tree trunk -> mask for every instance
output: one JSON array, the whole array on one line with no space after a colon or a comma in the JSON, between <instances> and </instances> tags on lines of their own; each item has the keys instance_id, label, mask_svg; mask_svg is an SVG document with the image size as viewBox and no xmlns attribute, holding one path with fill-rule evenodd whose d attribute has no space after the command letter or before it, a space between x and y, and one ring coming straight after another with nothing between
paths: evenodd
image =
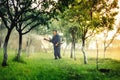
<instances>
[{"instance_id":1,"label":"tree trunk","mask_svg":"<svg viewBox=\"0 0 120 80\"><path fill-rule=\"evenodd\" d=\"M19 32L19 42L18 53L16 59L18 62L20 59L21 52L22 46L22 34L23 33Z\"/></svg>"},{"instance_id":2,"label":"tree trunk","mask_svg":"<svg viewBox=\"0 0 120 80\"><path fill-rule=\"evenodd\" d=\"M3 32L2 25L0 25L0 48L4 47L2 46L3 40Z\"/></svg>"},{"instance_id":3,"label":"tree trunk","mask_svg":"<svg viewBox=\"0 0 120 80\"><path fill-rule=\"evenodd\" d=\"M75 41L73 41L73 48L74 60L76 60L75 49Z\"/></svg>"},{"instance_id":4,"label":"tree trunk","mask_svg":"<svg viewBox=\"0 0 120 80\"><path fill-rule=\"evenodd\" d=\"M105 48L106 46L106 37L104 40L104 45L103 54L103 58L105 58L105 56L106 52L105 54L106 50Z\"/></svg>"},{"instance_id":5,"label":"tree trunk","mask_svg":"<svg viewBox=\"0 0 120 80\"><path fill-rule=\"evenodd\" d=\"M63 56L65 56L66 50L68 45L66 43L66 45L64 49Z\"/></svg>"},{"instance_id":6,"label":"tree trunk","mask_svg":"<svg viewBox=\"0 0 120 80\"><path fill-rule=\"evenodd\" d=\"M104 55L105 56L103 56L105 60L106 56L106 47L104 47L104 53L103 51Z\"/></svg>"},{"instance_id":7,"label":"tree trunk","mask_svg":"<svg viewBox=\"0 0 120 80\"><path fill-rule=\"evenodd\" d=\"M32 41L30 37L28 37L27 42L26 49L27 57L31 56L30 55L30 48Z\"/></svg>"},{"instance_id":8,"label":"tree trunk","mask_svg":"<svg viewBox=\"0 0 120 80\"><path fill-rule=\"evenodd\" d=\"M71 53L70 58L73 58L73 43L72 41L71 48Z\"/></svg>"},{"instance_id":9,"label":"tree trunk","mask_svg":"<svg viewBox=\"0 0 120 80\"><path fill-rule=\"evenodd\" d=\"M97 51L96 60L96 67L98 71L99 68L98 61L99 57L98 46L97 39L96 42L96 47Z\"/></svg>"},{"instance_id":10,"label":"tree trunk","mask_svg":"<svg viewBox=\"0 0 120 80\"><path fill-rule=\"evenodd\" d=\"M70 57L73 58L74 56L74 60L76 60L75 49L75 38L73 37L71 48L71 53Z\"/></svg>"},{"instance_id":11,"label":"tree trunk","mask_svg":"<svg viewBox=\"0 0 120 80\"><path fill-rule=\"evenodd\" d=\"M0 37L0 48L2 48L2 33L0 33L1 34Z\"/></svg>"},{"instance_id":12,"label":"tree trunk","mask_svg":"<svg viewBox=\"0 0 120 80\"><path fill-rule=\"evenodd\" d=\"M85 49L85 39L82 39L82 48L81 49L83 54L84 60L84 64L87 64L87 58L86 53L84 47Z\"/></svg>"},{"instance_id":13,"label":"tree trunk","mask_svg":"<svg viewBox=\"0 0 120 80\"><path fill-rule=\"evenodd\" d=\"M7 66L7 60L8 56L7 51L8 42L12 31L12 29L8 30L8 31L4 41L3 50L4 55L3 59L2 66Z\"/></svg>"}]
</instances>

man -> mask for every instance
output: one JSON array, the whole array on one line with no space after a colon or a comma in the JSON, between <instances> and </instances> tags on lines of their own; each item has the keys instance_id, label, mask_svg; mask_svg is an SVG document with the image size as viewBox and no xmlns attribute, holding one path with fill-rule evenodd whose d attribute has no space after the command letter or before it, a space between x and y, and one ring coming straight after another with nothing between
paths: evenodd
<instances>
[{"instance_id":1,"label":"man","mask_svg":"<svg viewBox=\"0 0 120 80\"><path fill-rule=\"evenodd\" d=\"M57 30L54 30L53 33L53 38L52 39L48 39L44 38L46 40L53 43L54 49L54 55L55 59L59 59L57 58L61 59L60 50L60 37L57 32Z\"/></svg>"}]
</instances>

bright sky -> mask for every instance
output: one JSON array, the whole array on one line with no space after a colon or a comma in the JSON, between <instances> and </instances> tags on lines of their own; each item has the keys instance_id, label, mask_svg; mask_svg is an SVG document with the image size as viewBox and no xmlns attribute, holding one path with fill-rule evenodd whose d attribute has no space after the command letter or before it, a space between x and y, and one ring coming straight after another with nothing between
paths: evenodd
<instances>
[{"instance_id":1,"label":"bright sky","mask_svg":"<svg viewBox=\"0 0 120 80\"><path fill-rule=\"evenodd\" d=\"M119 12L117 16L116 17L115 27L114 31L110 32L109 35L113 35L115 32L117 27L118 28L119 27L120 29L120 9L119 7L118 12ZM120 8L120 0L118 0L118 4ZM119 36L116 38L120 40L120 36Z\"/></svg>"},{"instance_id":2,"label":"bright sky","mask_svg":"<svg viewBox=\"0 0 120 80\"><path fill-rule=\"evenodd\" d=\"M110 40L116 31L119 26L120 29L120 9L119 7L118 12L119 12L117 16L116 17L116 21L114 27L115 27L114 30L113 30L109 32L107 40ZM97 41L105 39L104 38L104 34L102 33L98 34L100 35L96 35L97 39ZM96 42L93 41L93 43L92 41L90 46L89 44L89 48L92 49L96 49ZM120 36L119 34L116 38L116 39L120 40ZM120 0L118 0L118 4L120 8Z\"/></svg>"},{"instance_id":3,"label":"bright sky","mask_svg":"<svg viewBox=\"0 0 120 80\"><path fill-rule=\"evenodd\" d=\"M112 38L112 37L116 31L119 26L120 28L119 24L120 26L120 8L119 9L116 10L119 12L117 16L116 17L116 21L114 25L114 30L110 31L108 35L108 39L107 37L108 40ZM104 37L104 34L102 33L96 36L99 38L104 39L103 35ZM118 2L119 8L120 6L120 0L118 0ZM115 39L119 39L120 41L120 36L119 36Z\"/></svg>"}]
</instances>

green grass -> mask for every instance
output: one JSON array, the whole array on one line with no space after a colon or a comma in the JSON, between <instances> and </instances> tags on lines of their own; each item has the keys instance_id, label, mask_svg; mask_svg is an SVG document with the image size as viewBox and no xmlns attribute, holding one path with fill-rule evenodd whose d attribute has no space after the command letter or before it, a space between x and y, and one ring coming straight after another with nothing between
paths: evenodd
<instances>
[{"instance_id":1,"label":"green grass","mask_svg":"<svg viewBox=\"0 0 120 80\"><path fill-rule=\"evenodd\" d=\"M94 58L89 58L89 63L85 65L84 63L83 65L83 58L81 57L77 57L79 58L75 61L67 56L62 56L64 57L60 60L54 60L53 58L53 54L51 53L37 53L31 54L31 56L30 57L26 57L25 53L22 54L22 59L26 62L24 63L20 63L13 61L13 59L15 56L15 52L11 50L8 51L10 52L9 55L8 60L9 66L5 67L0 66L0 80L120 80L120 61L118 61L110 59L102 60L101 58L99 61L100 68L104 68L111 69L109 73L102 73L96 70L96 62ZM0 63L2 62L2 58L3 54L2 55L2 51L0 48Z\"/></svg>"}]
</instances>

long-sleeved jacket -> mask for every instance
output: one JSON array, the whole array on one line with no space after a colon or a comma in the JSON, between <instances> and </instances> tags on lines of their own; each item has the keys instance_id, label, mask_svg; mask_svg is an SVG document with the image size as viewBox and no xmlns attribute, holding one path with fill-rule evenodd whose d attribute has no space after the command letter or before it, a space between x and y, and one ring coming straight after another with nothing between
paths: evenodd
<instances>
[{"instance_id":1,"label":"long-sleeved jacket","mask_svg":"<svg viewBox=\"0 0 120 80\"><path fill-rule=\"evenodd\" d=\"M50 41L51 42L54 44L54 47L57 43L59 47L60 45L60 36L58 34L54 36L53 37Z\"/></svg>"}]
</instances>

